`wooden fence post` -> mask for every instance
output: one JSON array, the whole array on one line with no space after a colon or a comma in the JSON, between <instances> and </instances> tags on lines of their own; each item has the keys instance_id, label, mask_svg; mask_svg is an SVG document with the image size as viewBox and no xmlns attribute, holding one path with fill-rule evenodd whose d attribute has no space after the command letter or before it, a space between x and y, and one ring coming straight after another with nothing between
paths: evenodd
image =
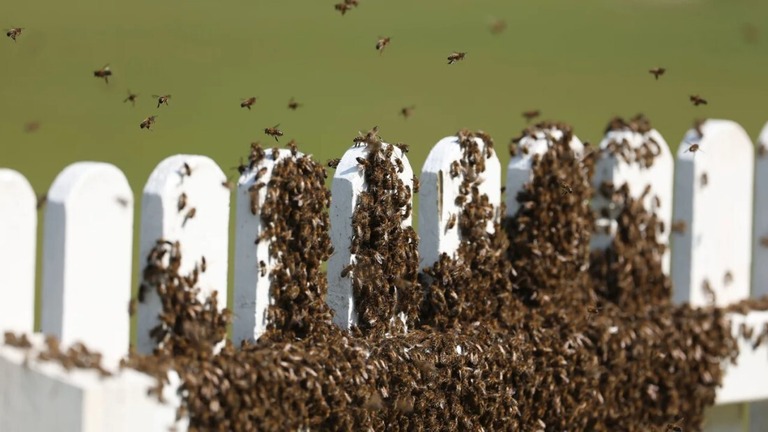
<instances>
[{"instance_id":1,"label":"wooden fence post","mask_svg":"<svg viewBox=\"0 0 768 432\"><path fill-rule=\"evenodd\" d=\"M768 122L760 134L757 141L757 151L755 167L754 194L754 230L752 248L752 296L757 297L768 294Z\"/></svg>"},{"instance_id":2,"label":"wooden fence post","mask_svg":"<svg viewBox=\"0 0 768 432\"><path fill-rule=\"evenodd\" d=\"M33 332L34 319L36 243L37 217L35 193L26 178L16 171L0 168L0 299L0 331Z\"/></svg>"},{"instance_id":3,"label":"wooden fence post","mask_svg":"<svg viewBox=\"0 0 768 432\"><path fill-rule=\"evenodd\" d=\"M180 242L182 258L180 274L190 273L196 266L200 267L204 256L206 264L206 270L199 273L198 285L201 289L201 301L214 291L218 292L218 303L220 310L227 306L228 251L230 190L224 185L226 177L220 167L209 157L194 155L174 155L163 160L153 171L144 188L141 215L140 248L139 260L140 264L139 282L148 255L158 239ZM148 289L144 301L138 304L137 341L137 352L146 354L151 353L155 346L149 331L158 324L158 315L161 311L161 304L156 290Z\"/></svg>"},{"instance_id":4,"label":"wooden fence post","mask_svg":"<svg viewBox=\"0 0 768 432\"><path fill-rule=\"evenodd\" d=\"M131 264L133 224L133 194L125 176L117 167L106 163L92 162L78 162L67 167L56 178L48 194L44 224L42 308L42 332L56 337L65 345L80 341L103 355L106 365L127 354L129 343L129 322L128 307L131 291Z\"/></svg>"},{"instance_id":5,"label":"wooden fence post","mask_svg":"<svg viewBox=\"0 0 768 432\"><path fill-rule=\"evenodd\" d=\"M603 152L596 166L593 184L597 191L603 182L611 182L616 189L627 183L632 198L639 198L647 186L651 188L644 201L645 208L656 213L666 229L657 236L659 243L668 244L672 215L672 200L674 161L670 150L664 138L654 129L641 133L627 129L608 131L599 146ZM631 151L650 151L655 155L651 166L641 166L634 153L629 153L629 161L608 150L612 147L620 145L625 141ZM593 234L592 249L607 247L612 240L613 232L600 231ZM592 203L595 210L604 207L612 208L611 201L597 192ZM668 248L662 260L663 271L669 275L670 253ZM598 217L597 226L615 226L615 217L610 220L602 220Z\"/></svg>"},{"instance_id":6,"label":"wooden fence post","mask_svg":"<svg viewBox=\"0 0 768 432\"><path fill-rule=\"evenodd\" d=\"M725 120L707 120L701 126L688 131L678 150L674 179L674 199L672 233L673 248L671 269L674 301L689 302L694 306L709 304L713 293L719 306L748 298L750 293L753 198L754 149L751 140L741 126L734 122Z\"/></svg>"},{"instance_id":7,"label":"wooden fence post","mask_svg":"<svg viewBox=\"0 0 768 432\"><path fill-rule=\"evenodd\" d=\"M532 161L533 155L541 155L545 153L549 147L553 145L552 139L561 139L563 135L563 131L553 128L546 132L544 131L538 131L533 135L527 135L519 141L517 154L511 157L508 165L506 187L506 210L507 216L514 216L517 212L520 206L517 200L517 194L524 188L525 184L532 180ZM577 157L581 157L584 150L584 144L574 135L569 145Z\"/></svg>"},{"instance_id":8,"label":"wooden fence post","mask_svg":"<svg viewBox=\"0 0 768 432\"><path fill-rule=\"evenodd\" d=\"M431 150L423 166L420 180L419 203L419 246L420 268L424 269L436 263L443 252L454 257L461 241L458 220L461 216L462 206L456 205L456 199L459 194L459 188L464 178L459 163L464 155L457 136L450 136L440 140ZM478 175L483 181L478 189L481 195L487 195L491 204L498 210L501 199L501 166L494 150L491 156L485 160L485 171ZM474 138L483 153L485 150L485 142L480 138ZM493 225L489 223L489 232L493 232ZM453 227L447 227L450 220Z\"/></svg>"},{"instance_id":9,"label":"wooden fence post","mask_svg":"<svg viewBox=\"0 0 768 432\"><path fill-rule=\"evenodd\" d=\"M334 322L345 330L357 325L358 319L354 299L351 273L342 277L342 272L345 267L355 262L355 257L350 251L351 241L353 234L352 219L360 194L367 190L364 175L356 158L366 158L368 154L367 146L357 146L347 150L337 166L332 183L332 195L330 211L331 240L334 251L329 260L327 269L328 287L327 303L335 311ZM403 165L403 172L398 174L398 178L413 191L413 171L406 156L400 148L394 147L390 160L395 164L395 159L400 159ZM401 226L406 227L412 225L412 214L403 220ZM392 144L382 143L385 147Z\"/></svg>"},{"instance_id":10,"label":"wooden fence post","mask_svg":"<svg viewBox=\"0 0 768 432\"><path fill-rule=\"evenodd\" d=\"M275 263L270 257L270 249L273 239L262 239L257 242L265 228L261 216L260 210L266 198L272 173L278 162L293 155L289 149L279 149L278 158L274 159L272 151L267 151L262 159L250 170L244 172L239 179L237 189L236 216L234 294L233 310L234 314L232 334L234 343L238 345L244 340L252 341L259 338L266 330L268 324L267 315L269 305L274 304L270 294L270 285L271 274ZM297 158L302 157L303 153L297 152Z\"/></svg>"}]
</instances>

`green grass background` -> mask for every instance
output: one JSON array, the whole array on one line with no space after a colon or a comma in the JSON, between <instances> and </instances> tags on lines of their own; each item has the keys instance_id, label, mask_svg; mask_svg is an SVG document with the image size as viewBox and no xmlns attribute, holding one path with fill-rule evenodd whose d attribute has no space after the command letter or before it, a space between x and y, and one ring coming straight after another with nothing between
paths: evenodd
<instances>
[{"instance_id":1,"label":"green grass background","mask_svg":"<svg viewBox=\"0 0 768 432\"><path fill-rule=\"evenodd\" d=\"M155 1L5 1L0 8L0 27L26 27L18 42L0 39L0 165L22 172L42 194L66 165L81 160L109 161L124 170L138 198L151 169L166 156L179 153L204 154L214 158L225 170L235 165L254 139L272 145L262 129L279 123L286 134L281 143L295 137L303 151L322 161L341 156L357 132L379 124L383 138L411 144L410 162L418 173L431 145L462 127L487 130L496 140L503 165L507 160L506 143L524 127L521 111L540 108L545 118L568 121L583 140L597 143L610 116L646 113L674 148L695 116L735 119L755 138L768 118L768 2L757 0L360 0L360 6L342 17L332 7L336 0L230 1ZM115 73L108 86L91 73L108 62ZM150 114L160 114L154 132L140 131L139 122ZM508 30L494 37L487 28L494 18L507 20ZM445 58L453 50L469 52L465 61L448 67ZM373 47L378 36L392 36L392 43L381 56ZM157 109L150 94L172 94L170 106ZM239 108L240 99L253 95L260 97L252 111ZM669 72L657 82L646 71L653 66L665 66ZM699 92L711 105L694 108L686 98ZM759 30L756 42L746 43L743 29L748 24ZM136 107L122 102L129 88L140 94ZM416 105L413 116L405 121L398 113L400 107ZM295 112L286 109L291 96L305 105ZM39 121L40 130L26 134L24 124Z\"/></svg>"}]
</instances>

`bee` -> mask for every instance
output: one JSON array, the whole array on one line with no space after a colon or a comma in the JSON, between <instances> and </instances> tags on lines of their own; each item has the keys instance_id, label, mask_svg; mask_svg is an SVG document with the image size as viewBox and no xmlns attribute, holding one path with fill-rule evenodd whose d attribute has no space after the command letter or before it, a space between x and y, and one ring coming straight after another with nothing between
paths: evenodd
<instances>
[{"instance_id":1,"label":"bee","mask_svg":"<svg viewBox=\"0 0 768 432\"><path fill-rule=\"evenodd\" d=\"M200 271L204 273L207 269L207 262L205 256L201 256L201 258Z\"/></svg>"},{"instance_id":2,"label":"bee","mask_svg":"<svg viewBox=\"0 0 768 432\"><path fill-rule=\"evenodd\" d=\"M140 124L140 128L143 129L147 128L146 129L150 130L151 126L155 123L156 119L155 115L145 118Z\"/></svg>"},{"instance_id":3,"label":"bee","mask_svg":"<svg viewBox=\"0 0 768 432\"><path fill-rule=\"evenodd\" d=\"M700 178L700 184L702 188L708 184L708 176L706 172L704 174L703 172Z\"/></svg>"},{"instance_id":4,"label":"bee","mask_svg":"<svg viewBox=\"0 0 768 432\"><path fill-rule=\"evenodd\" d=\"M450 65L456 63L457 61L464 60L465 56L466 56L466 52L452 52L447 58L449 66Z\"/></svg>"},{"instance_id":5,"label":"bee","mask_svg":"<svg viewBox=\"0 0 768 432\"><path fill-rule=\"evenodd\" d=\"M107 64L100 69L93 72L94 77L100 78L104 78L106 83L108 84L108 79L111 75L112 77L112 72L109 66L109 64Z\"/></svg>"},{"instance_id":6,"label":"bee","mask_svg":"<svg viewBox=\"0 0 768 432\"><path fill-rule=\"evenodd\" d=\"M182 174L188 176L188 177L191 176L192 170L190 166L187 162L184 162L182 166Z\"/></svg>"},{"instance_id":7,"label":"bee","mask_svg":"<svg viewBox=\"0 0 768 432\"><path fill-rule=\"evenodd\" d=\"M561 189L561 196L563 196L567 194L572 194L573 190L570 185L560 180L559 185Z\"/></svg>"},{"instance_id":8,"label":"bee","mask_svg":"<svg viewBox=\"0 0 768 432\"><path fill-rule=\"evenodd\" d=\"M658 80L660 76L664 74L666 71L666 69L662 67L657 67L649 70L650 74L654 75L655 79Z\"/></svg>"},{"instance_id":9,"label":"bee","mask_svg":"<svg viewBox=\"0 0 768 432\"><path fill-rule=\"evenodd\" d=\"M46 194L42 194L37 197L36 209L39 210L47 203L47 196Z\"/></svg>"},{"instance_id":10,"label":"bee","mask_svg":"<svg viewBox=\"0 0 768 432\"><path fill-rule=\"evenodd\" d=\"M196 213L196 208L192 207L194 208L189 209L186 214L182 223L182 227L184 227L188 220L189 220L195 217Z\"/></svg>"},{"instance_id":11,"label":"bee","mask_svg":"<svg viewBox=\"0 0 768 432\"><path fill-rule=\"evenodd\" d=\"M667 423L665 432L683 432L683 428L678 424L685 418L676 415L676 419L671 423Z\"/></svg>"},{"instance_id":12,"label":"bee","mask_svg":"<svg viewBox=\"0 0 768 432\"><path fill-rule=\"evenodd\" d=\"M459 176L461 172L461 166L459 162L457 161L453 161L450 166L450 174L451 178L455 178Z\"/></svg>"},{"instance_id":13,"label":"bee","mask_svg":"<svg viewBox=\"0 0 768 432\"><path fill-rule=\"evenodd\" d=\"M414 193L418 193L420 189L420 183L419 178L414 175L412 181L413 179L413 191Z\"/></svg>"},{"instance_id":14,"label":"bee","mask_svg":"<svg viewBox=\"0 0 768 432\"><path fill-rule=\"evenodd\" d=\"M700 145L697 143L693 143L683 152L685 153L690 152L695 154L696 152L700 151Z\"/></svg>"},{"instance_id":15,"label":"bee","mask_svg":"<svg viewBox=\"0 0 768 432\"><path fill-rule=\"evenodd\" d=\"M234 190L235 186L235 185L232 181L226 180L221 183L222 186L227 189L231 191Z\"/></svg>"},{"instance_id":16,"label":"bee","mask_svg":"<svg viewBox=\"0 0 768 432\"><path fill-rule=\"evenodd\" d=\"M287 147L290 149L292 156L297 156L298 152L298 148L295 140L293 139L292 139L286 144L286 148Z\"/></svg>"},{"instance_id":17,"label":"bee","mask_svg":"<svg viewBox=\"0 0 768 432\"><path fill-rule=\"evenodd\" d=\"M129 302L128 310L129 316L133 316L136 314L137 308L137 300L135 299L131 299Z\"/></svg>"},{"instance_id":18,"label":"bee","mask_svg":"<svg viewBox=\"0 0 768 432\"><path fill-rule=\"evenodd\" d=\"M383 53L384 48L390 43L391 38L389 37L382 37L380 36L377 41L376 45L376 49L381 53L379 54Z\"/></svg>"},{"instance_id":19,"label":"bee","mask_svg":"<svg viewBox=\"0 0 768 432\"><path fill-rule=\"evenodd\" d=\"M338 3L334 5L334 9L340 12L342 16L346 14L347 11L352 9L352 6L346 2L341 2L343 3Z\"/></svg>"},{"instance_id":20,"label":"bee","mask_svg":"<svg viewBox=\"0 0 768 432\"><path fill-rule=\"evenodd\" d=\"M180 213L186 206L187 202L187 197L186 193L182 193L179 197L178 199L177 208Z\"/></svg>"},{"instance_id":21,"label":"bee","mask_svg":"<svg viewBox=\"0 0 768 432\"><path fill-rule=\"evenodd\" d=\"M339 158L335 158L327 161L327 166L333 169L336 169L341 159Z\"/></svg>"},{"instance_id":22,"label":"bee","mask_svg":"<svg viewBox=\"0 0 768 432\"><path fill-rule=\"evenodd\" d=\"M406 119L412 115L413 111L415 108L415 106L408 106L410 107L405 107L401 108L400 112L400 116L401 115Z\"/></svg>"},{"instance_id":23,"label":"bee","mask_svg":"<svg viewBox=\"0 0 768 432\"><path fill-rule=\"evenodd\" d=\"M374 126L373 128L364 134L361 132L358 133L358 136L352 139L356 146L362 144L368 144L377 143L382 140L378 137L378 126Z\"/></svg>"},{"instance_id":24,"label":"bee","mask_svg":"<svg viewBox=\"0 0 768 432\"><path fill-rule=\"evenodd\" d=\"M257 99L257 97L249 97L249 98L242 100L240 104L241 108L246 108L251 111L251 106L254 104Z\"/></svg>"},{"instance_id":25,"label":"bee","mask_svg":"<svg viewBox=\"0 0 768 432\"><path fill-rule=\"evenodd\" d=\"M603 308L596 305L593 306L589 306L588 305L587 310L590 315L595 315L601 312Z\"/></svg>"},{"instance_id":26,"label":"bee","mask_svg":"<svg viewBox=\"0 0 768 432\"><path fill-rule=\"evenodd\" d=\"M24 131L27 133L31 133L37 131L40 127L40 123L36 121L32 121L25 124Z\"/></svg>"},{"instance_id":27,"label":"bee","mask_svg":"<svg viewBox=\"0 0 768 432\"><path fill-rule=\"evenodd\" d=\"M526 120L529 123L534 119L540 116L540 110L530 110L522 113L522 115Z\"/></svg>"},{"instance_id":28,"label":"bee","mask_svg":"<svg viewBox=\"0 0 768 432\"><path fill-rule=\"evenodd\" d=\"M116 199L115 199L118 204L123 207L127 207L129 203L129 201L127 198L121 197L116 197Z\"/></svg>"},{"instance_id":29,"label":"bee","mask_svg":"<svg viewBox=\"0 0 768 432\"><path fill-rule=\"evenodd\" d=\"M362 157L357 157L356 159L361 168L363 169L367 168L369 164L368 160Z\"/></svg>"},{"instance_id":30,"label":"bee","mask_svg":"<svg viewBox=\"0 0 768 432\"><path fill-rule=\"evenodd\" d=\"M167 95L152 95L152 97L157 98L158 101L157 108L164 104L169 107L169 100L171 97L170 93Z\"/></svg>"},{"instance_id":31,"label":"bee","mask_svg":"<svg viewBox=\"0 0 768 432\"><path fill-rule=\"evenodd\" d=\"M398 173L403 173L404 171L404 165L401 159L397 158L396 157L395 161L397 168Z\"/></svg>"},{"instance_id":32,"label":"bee","mask_svg":"<svg viewBox=\"0 0 768 432\"><path fill-rule=\"evenodd\" d=\"M457 215L455 214L451 214L448 220L445 231L447 232L455 227L457 219Z\"/></svg>"},{"instance_id":33,"label":"bee","mask_svg":"<svg viewBox=\"0 0 768 432\"><path fill-rule=\"evenodd\" d=\"M273 127L264 129L264 133L267 135L274 137L276 141L278 141L278 137L283 136L283 132L277 128L279 127L279 124L278 124Z\"/></svg>"},{"instance_id":34,"label":"bee","mask_svg":"<svg viewBox=\"0 0 768 432\"><path fill-rule=\"evenodd\" d=\"M460 195L456 197L455 201L455 205L459 206L463 206L466 202L467 201L467 197L463 195Z\"/></svg>"},{"instance_id":35,"label":"bee","mask_svg":"<svg viewBox=\"0 0 768 432\"><path fill-rule=\"evenodd\" d=\"M341 272L341 276L342 278L347 277L353 268L353 265L351 264L344 267Z\"/></svg>"},{"instance_id":36,"label":"bee","mask_svg":"<svg viewBox=\"0 0 768 432\"><path fill-rule=\"evenodd\" d=\"M688 97L690 98L689 99L693 104L694 106L703 105L701 104L705 105L708 104L707 100L706 100L698 95L692 95Z\"/></svg>"},{"instance_id":37,"label":"bee","mask_svg":"<svg viewBox=\"0 0 768 432\"><path fill-rule=\"evenodd\" d=\"M302 106L303 105L295 101L293 97L289 100L288 108L295 111L298 108Z\"/></svg>"},{"instance_id":38,"label":"bee","mask_svg":"<svg viewBox=\"0 0 768 432\"><path fill-rule=\"evenodd\" d=\"M235 167L230 168L233 169L237 169L238 173L241 175L245 173L249 168L249 166L248 165L244 163L243 159L241 156L240 161L240 163Z\"/></svg>"},{"instance_id":39,"label":"bee","mask_svg":"<svg viewBox=\"0 0 768 432\"><path fill-rule=\"evenodd\" d=\"M494 35L502 33L506 28L508 24L503 20L499 19L490 24L490 30L491 34L495 34Z\"/></svg>"},{"instance_id":40,"label":"bee","mask_svg":"<svg viewBox=\"0 0 768 432\"><path fill-rule=\"evenodd\" d=\"M672 231L680 234L685 233L687 226L686 222L683 220L673 221L671 228Z\"/></svg>"},{"instance_id":41,"label":"bee","mask_svg":"<svg viewBox=\"0 0 768 432\"><path fill-rule=\"evenodd\" d=\"M266 275L266 265L264 261L259 261L260 272L260 276L263 277Z\"/></svg>"},{"instance_id":42,"label":"bee","mask_svg":"<svg viewBox=\"0 0 768 432\"><path fill-rule=\"evenodd\" d=\"M123 102L125 103L129 101L131 102L133 106L135 106L135 102L138 95L133 93L129 90L128 92L128 96L125 98Z\"/></svg>"},{"instance_id":43,"label":"bee","mask_svg":"<svg viewBox=\"0 0 768 432\"><path fill-rule=\"evenodd\" d=\"M15 41L18 39L16 38L22 34L22 32L23 28L9 28L11 29L7 29L6 36L10 38Z\"/></svg>"}]
</instances>

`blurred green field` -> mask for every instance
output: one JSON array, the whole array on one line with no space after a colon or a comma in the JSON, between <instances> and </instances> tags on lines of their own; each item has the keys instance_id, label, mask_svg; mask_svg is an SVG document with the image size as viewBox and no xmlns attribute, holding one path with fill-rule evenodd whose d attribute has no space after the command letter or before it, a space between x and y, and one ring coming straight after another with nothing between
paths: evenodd
<instances>
[{"instance_id":1,"label":"blurred green field","mask_svg":"<svg viewBox=\"0 0 768 432\"><path fill-rule=\"evenodd\" d=\"M19 170L41 194L67 164L82 160L109 161L124 170L139 200L145 180L161 158L178 153L205 154L228 170L246 153L251 140L272 144L262 129L279 123L286 134L281 143L296 138L301 150L323 161L341 155L357 132L379 124L383 138L411 144L410 162L418 173L431 145L462 127L487 130L496 140L503 164L507 161L506 143L525 126L521 111L540 108L544 118L568 121L583 140L597 142L609 117L645 112L674 148L695 117L716 117L737 120L754 139L768 117L768 2L757 0L523 0L360 0L360 6L342 17L332 8L336 0L242 1L157 1L105 2L95 0L45 1L5 3L0 9L0 27L26 27L17 44L3 36L0 42L0 165ZM91 73L108 62L114 73L108 85ZM465 61L448 67L445 58L453 50L469 52ZM139 121L151 114L159 114L153 133L139 129ZM487 28L494 19L506 19L507 31L494 37ZM172 94L170 106L157 109L151 94ZM711 105L694 108L687 100L690 93L700 93ZM382 56L373 48L379 35L393 38ZM646 71L653 66L665 66L669 72L657 82ZM251 112L239 107L240 98L259 96ZM123 101L129 89L140 94L135 108ZM401 107L415 105L413 116L406 120L397 115ZM304 105L295 112L286 109L291 96ZM747 42L744 26L754 27L757 39ZM37 132L24 132L29 121L41 124Z\"/></svg>"}]
</instances>

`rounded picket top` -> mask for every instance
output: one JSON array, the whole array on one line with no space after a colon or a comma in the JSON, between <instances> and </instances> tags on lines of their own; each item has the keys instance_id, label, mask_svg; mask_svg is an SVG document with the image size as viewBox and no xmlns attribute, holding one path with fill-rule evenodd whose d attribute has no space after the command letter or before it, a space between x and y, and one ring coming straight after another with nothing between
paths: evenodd
<instances>
[{"instance_id":1,"label":"rounded picket top","mask_svg":"<svg viewBox=\"0 0 768 432\"><path fill-rule=\"evenodd\" d=\"M741 125L729 120L707 120L699 126L688 131L678 150L674 178L674 201L671 239L673 243L671 271L675 302L689 302L696 306L710 303L713 294L719 306L747 298L750 292L753 197L754 146Z\"/></svg>"},{"instance_id":2,"label":"rounded picket top","mask_svg":"<svg viewBox=\"0 0 768 432\"><path fill-rule=\"evenodd\" d=\"M133 194L124 173L111 164L96 162L79 162L68 166L56 178L48 194L44 224L42 308L42 332L57 337L65 346L80 340L90 348L102 353L106 362L112 362L126 354L129 346L129 325L128 306L131 290L133 223Z\"/></svg>"},{"instance_id":3,"label":"rounded picket top","mask_svg":"<svg viewBox=\"0 0 768 432\"><path fill-rule=\"evenodd\" d=\"M37 219L35 192L25 177L18 172L10 169L0 168L0 238L2 242L0 246L0 310L0 334L4 331L25 332L32 333L34 320L36 241Z\"/></svg>"},{"instance_id":4,"label":"rounded picket top","mask_svg":"<svg viewBox=\"0 0 768 432\"><path fill-rule=\"evenodd\" d=\"M768 123L766 123L757 140L757 155L755 165L755 172L754 217L753 249L752 276L752 296L757 297L768 294Z\"/></svg>"},{"instance_id":5,"label":"rounded picket top","mask_svg":"<svg viewBox=\"0 0 768 432\"><path fill-rule=\"evenodd\" d=\"M328 285L327 303L335 312L333 320L336 324L345 329L357 325L358 317L355 309L351 273L342 277L342 272L345 267L355 262L355 257L350 253L351 241L353 234L352 219L359 197L367 188L363 170L356 158L366 158L368 154L367 145L352 147L346 151L337 166L332 182L331 192L330 221L331 230L330 235L333 248L333 252L329 260L327 269ZM397 177L413 192L413 171L406 155L399 147L393 145L390 160L395 166L399 158L404 169ZM412 226L412 211L409 216L403 219L401 226ZM392 144L382 143L384 149Z\"/></svg>"},{"instance_id":6,"label":"rounded picket top","mask_svg":"<svg viewBox=\"0 0 768 432\"><path fill-rule=\"evenodd\" d=\"M608 131L600 143L601 156L596 165L593 184L598 192L602 183L607 182L618 188L627 183L631 197L640 198L648 186L650 189L643 199L644 207L649 211L655 212L665 228L665 232L660 232L656 239L661 243L667 244L669 239L669 229L672 219L672 203L674 160L668 145L660 133L655 128L644 132L634 131L627 127L623 129ZM615 220L598 222L598 226L610 224L612 228L607 230L598 229L592 239L592 249L601 249L611 244L616 225ZM607 206L615 216L617 211L609 198L597 193L591 203L596 210ZM631 151L628 160L608 150L612 147L626 142ZM669 274L670 254L668 249L661 262L665 273ZM639 161L635 154L635 151L647 152Z\"/></svg>"},{"instance_id":7,"label":"rounded picket top","mask_svg":"<svg viewBox=\"0 0 768 432\"><path fill-rule=\"evenodd\" d=\"M458 220L461 216L462 206L456 204L456 200L460 193L460 187L464 178L459 162L463 159L464 151L457 136L450 136L442 139L432 148L423 166L420 180L419 201L419 246L420 268L426 268L436 263L443 252L451 256L456 253L461 241ZM485 159L485 170L477 176L483 181L478 188L481 195L487 195L491 204L497 209L497 219L501 201L501 166L495 151L490 149L490 156ZM475 141L478 145L481 152L485 155L486 143L479 137L474 137ZM493 222L489 222L488 232L494 232Z\"/></svg>"},{"instance_id":8,"label":"rounded picket top","mask_svg":"<svg viewBox=\"0 0 768 432\"><path fill-rule=\"evenodd\" d=\"M139 269L138 281L142 281L142 274L148 255L159 239L180 243L182 259L179 273L183 275L191 274L197 267L201 301L216 290L219 309L227 306L227 293L230 189L225 186L226 176L216 162L206 156L181 154L168 157L159 163L149 177L143 191L141 218ZM137 351L141 353L151 353L155 345L149 335L150 330L157 325L161 306L159 298L155 289L146 289L143 301L138 304Z\"/></svg>"},{"instance_id":9,"label":"rounded picket top","mask_svg":"<svg viewBox=\"0 0 768 432\"><path fill-rule=\"evenodd\" d=\"M266 330L268 324L267 315L268 309L274 302L270 294L271 285L270 281L275 262L270 257L270 246L274 239L259 239L266 228L262 220L260 210L269 190L269 183L274 169L280 161L292 157L300 158L304 155L298 151L294 157L290 149L278 149L277 159L271 150L266 151L264 157L252 167L241 174L237 186L235 242L234 287L232 336L234 344L239 344L245 340L252 341L259 338Z\"/></svg>"},{"instance_id":10,"label":"rounded picket top","mask_svg":"<svg viewBox=\"0 0 768 432\"><path fill-rule=\"evenodd\" d=\"M506 188L506 216L512 216L516 214L520 207L517 199L517 195L531 179L533 155L543 155L555 140L562 139L564 132L556 127L552 127L545 130L537 130L531 134L527 134L517 143L518 149L517 154L511 157L508 166ZM582 157L584 150L584 143L574 134L569 145L574 152L575 157Z\"/></svg>"}]
</instances>

